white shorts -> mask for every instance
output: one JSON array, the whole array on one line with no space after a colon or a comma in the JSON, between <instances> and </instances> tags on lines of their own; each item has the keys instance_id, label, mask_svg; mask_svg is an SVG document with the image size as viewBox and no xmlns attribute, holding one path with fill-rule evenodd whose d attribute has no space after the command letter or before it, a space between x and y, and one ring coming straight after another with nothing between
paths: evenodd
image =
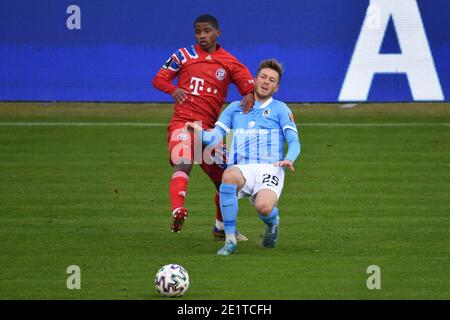
<instances>
[{"instance_id":1,"label":"white shorts","mask_svg":"<svg viewBox=\"0 0 450 320\"><path fill-rule=\"evenodd\" d=\"M256 163L254 164L234 165L231 167L235 167L240 170L246 181L245 185L239 190L238 195L239 200L240 199L248 196L250 201L254 206L256 195L261 189L269 189L275 192L277 196L277 201L279 200L283 188L284 180L284 172L283 168L275 166L271 164L260 164Z\"/></svg>"}]
</instances>

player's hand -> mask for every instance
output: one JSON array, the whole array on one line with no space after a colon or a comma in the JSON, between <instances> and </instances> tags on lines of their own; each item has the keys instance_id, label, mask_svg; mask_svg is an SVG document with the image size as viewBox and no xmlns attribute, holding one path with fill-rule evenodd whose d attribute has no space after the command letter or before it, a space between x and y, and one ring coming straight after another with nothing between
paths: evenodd
<instances>
[{"instance_id":1,"label":"player's hand","mask_svg":"<svg viewBox=\"0 0 450 320\"><path fill-rule=\"evenodd\" d=\"M279 161L273 164L274 166L281 167L285 167L292 171L294 171L294 167L292 161L288 160L282 160L280 161Z\"/></svg>"},{"instance_id":2,"label":"player's hand","mask_svg":"<svg viewBox=\"0 0 450 320\"><path fill-rule=\"evenodd\" d=\"M202 127L198 124L194 122L187 122L185 125L185 130L186 130L192 133L192 132L197 131L201 131L202 129Z\"/></svg>"},{"instance_id":3,"label":"player's hand","mask_svg":"<svg viewBox=\"0 0 450 320\"><path fill-rule=\"evenodd\" d=\"M248 94L241 100L240 105L243 106L243 113L245 114L249 112L249 111L253 106L255 102L255 100L254 93L252 92Z\"/></svg>"},{"instance_id":4,"label":"player's hand","mask_svg":"<svg viewBox=\"0 0 450 320\"><path fill-rule=\"evenodd\" d=\"M187 93L184 89L180 88L177 88L172 94L173 99L178 103L180 104L184 102L187 98Z\"/></svg>"}]
</instances>

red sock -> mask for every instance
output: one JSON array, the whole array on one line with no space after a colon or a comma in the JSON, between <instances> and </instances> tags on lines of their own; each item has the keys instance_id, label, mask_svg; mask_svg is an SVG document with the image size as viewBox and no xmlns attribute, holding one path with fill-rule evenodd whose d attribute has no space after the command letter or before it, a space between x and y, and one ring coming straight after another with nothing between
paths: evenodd
<instances>
[{"instance_id":1,"label":"red sock","mask_svg":"<svg viewBox=\"0 0 450 320\"><path fill-rule=\"evenodd\" d=\"M172 211L180 207L184 207L184 202L186 194L188 179L189 181L189 176L185 173L181 171L178 171L173 174L172 179L170 183L170 196Z\"/></svg>"},{"instance_id":2,"label":"red sock","mask_svg":"<svg viewBox=\"0 0 450 320\"><path fill-rule=\"evenodd\" d=\"M216 191L215 197L216 213L216 219L222 222L223 222L223 219L220 207L219 197L219 193Z\"/></svg>"}]
</instances>

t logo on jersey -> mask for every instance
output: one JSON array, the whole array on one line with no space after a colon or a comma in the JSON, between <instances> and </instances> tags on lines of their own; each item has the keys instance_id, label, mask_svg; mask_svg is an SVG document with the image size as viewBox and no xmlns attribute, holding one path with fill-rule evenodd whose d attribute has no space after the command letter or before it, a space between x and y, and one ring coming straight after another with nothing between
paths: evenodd
<instances>
[{"instance_id":1,"label":"t logo on jersey","mask_svg":"<svg viewBox=\"0 0 450 320\"><path fill-rule=\"evenodd\" d=\"M266 111L265 109L262 115L264 116L262 117L269 117L271 110L270 109L266 109Z\"/></svg>"},{"instance_id":2,"label":"t logo on jersey","mask_svg":"<svg viewBox=\"0 0 450 320\"><path fill-rule=\"evenodd\" d=\"M193 90L192 93L194 95L199 95L199 92L197 91L203 91L204 79L198 78L196 77L192 77L190 83L190 89Z\"/></svg>"}]
</instances>

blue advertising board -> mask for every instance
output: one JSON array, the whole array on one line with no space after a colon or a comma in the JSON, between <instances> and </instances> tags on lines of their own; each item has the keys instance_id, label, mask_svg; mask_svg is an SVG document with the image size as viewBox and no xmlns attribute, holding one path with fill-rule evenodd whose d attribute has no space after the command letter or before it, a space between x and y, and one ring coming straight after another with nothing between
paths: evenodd
<instances>
[{"instance_id":1,"label":"blue advertising board","mask_svg":"<svg viewBox=\"0 0 450 320\"><path fill-rule=\"evenodd\" d=\"M219 43L254 72L262 59L275 57L284 64L285 72L277 98L289 102L390 101L448 101L450 97L450 1L446 0L248 0L190 0L48 0L44 1L22 0L2 0L0 4L0 101L97 101L170 102L171 97L152 88L151 79L171 54L180 48L194 43L193 22L198 15L208 13L217 17L222 31ZM234 86L229 93L227 101L240 99Z\"/></svg>"}]
</instances>

